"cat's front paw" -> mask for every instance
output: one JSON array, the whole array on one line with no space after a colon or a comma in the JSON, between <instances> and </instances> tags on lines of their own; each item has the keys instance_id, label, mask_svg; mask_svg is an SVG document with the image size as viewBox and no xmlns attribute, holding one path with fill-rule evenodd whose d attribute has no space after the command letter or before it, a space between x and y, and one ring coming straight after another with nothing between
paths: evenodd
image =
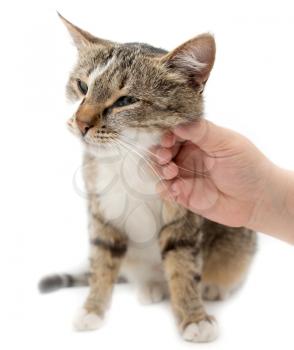
<instances>
[{"instance_id":1,"label":"cat's front paw","mask_svg":"<svg viewBox=\"0 0 294 350\"><path fill-rule=\"evenodd\" d=\"M89 313L86 309L82 308L78 312L74 320L73 325L75 330L78 331L89 331L98 329L102 326L103 322L103 318L100 316L94 313Z\"/></svg>"},{"instance_id":2,"label":"cat's front paw","mask_svg":"<svg viewBox=\"0 0 294 350\"><path fill-rule=\"evenodd\" d=\"M183 331L182 335L184 339L184 340L192 342L210 342L214 340L218 337L218 326L216 321L213 317L207 316L208 317L196 323L191 323L187 325Z\"/></svg>"},{"instance_id":3,"label":"cat's front paw","mask_svg":"<svg viewBox=\"0 0 294 350\"><path fill-rule=\"evenodd\" d=\"M158 303L164 299L166 297L167 291L163 283L150 282L142 285L138 288L138 292L137 293L139 302L144 305L150 305L148 304Z\"/></svg>"}]
</instances>

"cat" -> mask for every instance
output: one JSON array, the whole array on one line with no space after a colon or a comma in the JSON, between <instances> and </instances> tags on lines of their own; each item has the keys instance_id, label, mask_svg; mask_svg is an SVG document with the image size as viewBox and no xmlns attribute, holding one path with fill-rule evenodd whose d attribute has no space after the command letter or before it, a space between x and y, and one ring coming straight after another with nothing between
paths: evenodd
<instances>
[{"instance_id":1,"label":"cat","mask_svg":"<svg viewBox=\"0 0 294 350\"><path fill-rule=\"evenodd\" d=\"M215 318L206 312L203 300L220 300L226 298L243 283L256 250L256 233L246 228L231 228L212 222L181 207L172 201L163 200L155 191L155 185L160 180L152 161L152 146L158 144L163 133L179 124L203 118L203 91L213 65L215 56L215 41L211 34L202 34L184 43L171 52L140 43L121 44L98 38L72 24L60 15L62 20L72 37L78 52L78 62L70 75L67 87L67 95L71 100L80 102L79 107L69 122L69 127L81 140L85 148L83 172L88 201L90 248L90 270L75 275L65 274L46 276L40 283L40 291L47 292L64 287L89 285L89 294L74 323L75 328L80 331L96 329L100 327L111 297L114 284L122 278L136 285L140 300L144 303L154 303L169 297L182 336L186 341L199 342L213 341L218 336L218 327Z\"/></svg>"}]
</instances>

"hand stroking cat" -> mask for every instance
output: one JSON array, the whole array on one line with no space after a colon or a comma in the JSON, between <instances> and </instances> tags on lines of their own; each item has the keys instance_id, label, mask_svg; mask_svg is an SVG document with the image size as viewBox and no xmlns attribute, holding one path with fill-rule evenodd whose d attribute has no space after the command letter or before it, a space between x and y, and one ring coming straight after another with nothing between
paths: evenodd
<instances>
[{"instance_id":1,"label":"hand stroking cat","mask_svg":"<svg viewBox=\"0 0 294 350\"><path fill-rule=\"evenodd\" d=\"M244 282L256 249L256 233L245 227L229 227L204 218L169 198L163 198L155 191L158 181L164 182L153 159L152 147L159 143L165 133L182 123L202 121L203 115L203 92L215 60L215 40L210 34L203 34L195 37L169 52L142 43L130 43L122 44L98 38L79 28L61 17L73 39L78 52L78 61L71 74L67 86L67 96L74 101L79 101L79 106L69 122L69 127L80 139L84 148L84 161L83 172L88 201L90 256L88 270L76 275L63 274L48 276L39 283L41 291L46 292L65 287L89 285L88 297L74 322L75 328L80 331L97 329L101 326L116 282L122 278L136 286L140 300L145 304L158 302L169 297L181 335L185 340L195 342L213 341L218 335L217 323L214 317L206 312L203 300L216 300L225 299ZM205 169L198 167L196 173L205 177ZM212 195L207 204L216 200Z\"/></svg>"}]
</instances>

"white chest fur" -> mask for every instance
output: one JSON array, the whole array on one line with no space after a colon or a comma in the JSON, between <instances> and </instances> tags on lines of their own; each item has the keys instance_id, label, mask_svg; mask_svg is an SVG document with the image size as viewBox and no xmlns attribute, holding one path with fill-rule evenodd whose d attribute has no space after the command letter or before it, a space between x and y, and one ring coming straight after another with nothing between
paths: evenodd
<instances>
[{"instance_id":1,"label":"white chest fur","mask_svg":"<svg viewBox=\"0 0 294 350\"><path fill-rule=\"evenodd\" d=\"M148 158L148 152L145 152L151 145L157 143L158 135L153 136L142 133L137 136L136 142L137 146L134 147L127 143L116 148L111 155L98 162L97 192L99 196L100 209L104 218L121 231L125 232L129 239L129 245L128 252L122 267L122 272L128 279L135 280L155 280L162 279L161 262L159 248L157 242L157 236L162 224L162 202L155 190L155 186L158 181L158 177L150 161L144 161L141 156Z\"/></svg>"}]
</instances>

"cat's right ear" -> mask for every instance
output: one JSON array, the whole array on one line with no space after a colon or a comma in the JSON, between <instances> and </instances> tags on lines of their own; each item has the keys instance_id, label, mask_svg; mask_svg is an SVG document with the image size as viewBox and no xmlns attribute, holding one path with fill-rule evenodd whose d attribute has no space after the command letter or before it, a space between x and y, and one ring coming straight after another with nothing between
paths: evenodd
<instances>
[{"instance_id":1,"label":"cat's right ear","mask_svg":"<svg viewBox=\"0 0 294 350\"><path fill-rule=\"evenodd\" d=\"M63 17L60 13L56 12L66 27L72 38L74 43L78 50L79 51L81 51L86 48L95 45L100 45L105 47L109 47L113 44L109 41L102 39L98 38L76 26Z\"/></svg>"}]
</instances>

